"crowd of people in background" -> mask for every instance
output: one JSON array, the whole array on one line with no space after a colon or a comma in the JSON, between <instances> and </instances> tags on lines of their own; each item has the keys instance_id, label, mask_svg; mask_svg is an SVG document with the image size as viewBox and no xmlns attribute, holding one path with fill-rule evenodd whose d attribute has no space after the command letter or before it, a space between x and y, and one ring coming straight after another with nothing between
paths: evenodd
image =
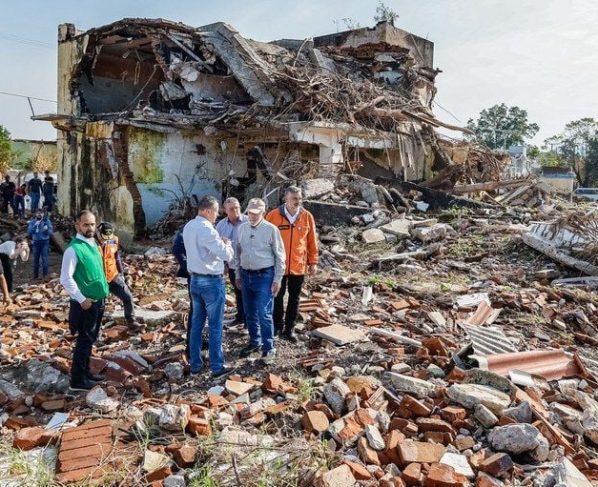
<instances>
[{"instance_id":1,"label":"crowd of people in background","mask_svg":"<svg viewBox=\"0 0 598 487\"><path fill-rule=\"evenodd\" d=\"M7 216L12 211L12 217L20 219L24 219L26 214L26 198L29 197L30 205L30 214L32 215L39 209L43 209L50 213L53 212L56 199L56 184L49 171L45 171L43 181L39 176L38 172L34 171L32 176L27 182L18 185L12 181L10 175L5 175L4 180L0 185L0 213Z\"/></svg>"}]
</instances>

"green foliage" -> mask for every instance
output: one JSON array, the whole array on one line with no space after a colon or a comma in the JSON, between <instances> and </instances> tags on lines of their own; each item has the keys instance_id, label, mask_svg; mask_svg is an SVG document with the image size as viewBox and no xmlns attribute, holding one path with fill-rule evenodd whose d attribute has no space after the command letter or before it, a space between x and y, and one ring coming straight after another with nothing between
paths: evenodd
<instances>
[{"instance_id":1,"label":"green foliage","mask_svg":"<svg viewBox=\"0 0 598 487\"><path fill-rule=\"evenodd\" d=\"M553 136L545 140L545 147L553 159L558 159L559 163L571 167L575 173L579 183L582 186L590 186L598 184L598 120L587 117L581 119L569 122L565 127L562 133Z\"/></svg>"},{"instance_id":2,"label":"green foliage","mask_svg":"<svg viewBox=\"0 0 598 487\"><path fill-rule=\"evenodd\" d=\"M533 137L539 131L539 126L535 123L529 123L527 111L516 106L508 107L503 103L481 111L478 120L469 119L467 126L474 134L473 138L479 142L486 144L490 148L496 149L500 148L507 149L511 146L524 144L525 140Z\"/></svg>"},{"instance_id":3,"label":"green foliage","mask_svg":"<svg viewBox=\"0 0 598 487\"><path fill-rule=\"evenodd\" d=\"M399 18L399 14L390 7L386 5L383 1L380 0L376 8L376 14L373 21L380 22L384 21L389 23L394 26L395 20Z\"/></svg>"},{"instance_id":4,"label":"green foliage","mask_svg":"<svg viewBox=\"0 0 598 487\"><path fill-rule=\"evenodd\" d=\"M10 134L7 129L0 125L0 173L5 173L9 169L14 156L11 144Z\"/></svg>"}]
</instances>

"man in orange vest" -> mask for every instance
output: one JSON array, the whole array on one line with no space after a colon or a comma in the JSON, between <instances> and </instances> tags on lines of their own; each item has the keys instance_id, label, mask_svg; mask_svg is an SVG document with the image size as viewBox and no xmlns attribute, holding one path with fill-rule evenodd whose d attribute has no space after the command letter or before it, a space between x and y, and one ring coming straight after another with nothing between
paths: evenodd
<instances>
[{"instance_id":1,"label":"man in orange vest","mask_svg":"<svg viewBox=\"0 0 598 487\"><path fill-rule=\"evenodd\" d=\"M295 186L288 186L285 191L285 204L267 213L266 220L278 227L283 240L287 258L285 272L281 284L281 288L275 299L273 318L276 335L293 342L297 341L294 328L298 313L300 295L306 273L312 275L316 270L319 258L315 221L313 215L302 206L303 199L301 189ZM284 296L288 288L288 301L285 314L284 305Z\"/></svg>"},{"instance_id":2,"label":"man in orange vest","mask_svg":"<svg viewBox=\"0 0 598 487\"><path fill-rule=\"evenodd\" d=\"M98 227L97 238L103 260L106 277L108 284L110 293L120 299L123 305L125 319L129 328L139 328L140 326L136 323L133 302L133 296L124 279L123 274L123 267L118 237L114 233L114 229L112 224L108 222L102 222Z\"/></svg>"}]
</instances>

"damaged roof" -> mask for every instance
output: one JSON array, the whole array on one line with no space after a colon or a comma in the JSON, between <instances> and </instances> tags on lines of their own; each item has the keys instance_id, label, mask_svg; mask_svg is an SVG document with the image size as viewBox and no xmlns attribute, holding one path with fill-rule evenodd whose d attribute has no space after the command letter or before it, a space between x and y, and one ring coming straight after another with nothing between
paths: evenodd
<instances>
[{"instance_id":1,"label":"damaged roof","mask_svg":"<svg viewBox=\"0 0 598 487\"><path fill-rule=\"evenodd\" d=\"M128 18L80 33L70 25L71 35L63 36L61 42L71 42L79 47L80 57L73 70L74 75L70 85L72 93L80 98L80 113L72 115L98 119L120 116L141 116L146 119L166 117L187 123L251 127L301 121L345 123L385 131L397 131L397 124L407 121L435 127L442 126L459 129L435 119L430 108L435 92L434 79L438 71L433 69L433 43L383 22L373 27L302 40L284 40L267 43L244 38L230 25L220 22L196 28L181 23L160 19Z\"/></svg>"}]
</instances>

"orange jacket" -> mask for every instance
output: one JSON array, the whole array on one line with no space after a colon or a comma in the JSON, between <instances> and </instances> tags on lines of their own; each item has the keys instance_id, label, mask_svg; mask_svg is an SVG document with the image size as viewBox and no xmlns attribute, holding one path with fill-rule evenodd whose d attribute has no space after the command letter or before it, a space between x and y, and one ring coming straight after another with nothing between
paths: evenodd
<instances>
[{"instance_id":1,"label":"orange jacket","mask_svg":"<svg viewBox=\"0 0 598 487\"><path fill-rule=\"evenodd\" d=\"M315 222L312 214L304 208L299 209L300 213L292 226L284 213L284 206L281 206L271 211L266 215L266 220L278 227L283 240L286 254L286 264L285 275L304 275L306 272L306 265L316 265L319 259L317 239Z\"/></svg>"},{"instance_id":2,"label":"orange jacket","mask_svg":"<svg viewBox=\"0 0 598 487\"><path fill-rule=\"evenodd\" d=\"M104 265L107 282L110 283L119 274L120 270L118 251L119 251L119 241L117 236L113 235L111 239L100 242L100 247Z\"/></svg>"}]
</instances>

